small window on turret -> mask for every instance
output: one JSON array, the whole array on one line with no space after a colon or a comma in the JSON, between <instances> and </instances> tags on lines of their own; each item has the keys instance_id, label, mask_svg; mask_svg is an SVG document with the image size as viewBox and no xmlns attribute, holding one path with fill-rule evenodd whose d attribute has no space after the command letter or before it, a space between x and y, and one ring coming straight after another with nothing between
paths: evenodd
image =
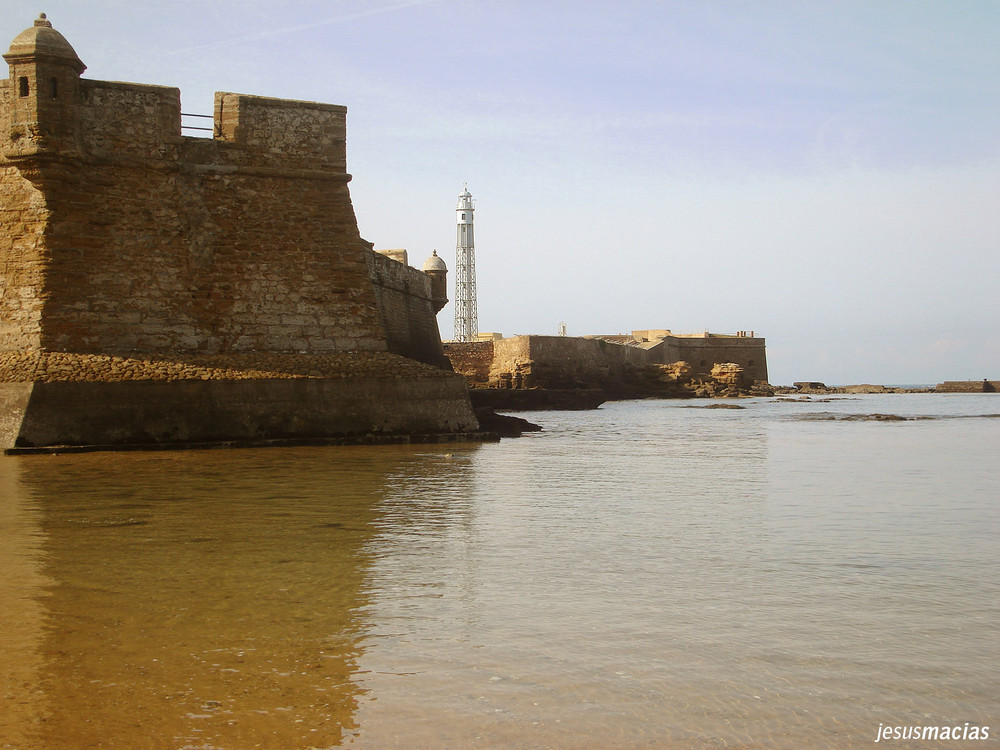
<instances>
[{"instance_id":1,"label":"small window on turret","mask_svg":"<svg viewBox=\"0 0 1000 750\"><path fill-rule=\"evenodd\" d=\"M27 97L29 94L29 88L28 81L27 77L19 77L19 93L21 97Z\"/></svg>"},{"instance_id":2,"label":"small window on turret","mask_svg":"<svg viewBox=\"0 0 1000 750\"><path fill-rule=\"evenodd\" d=\"M51 95L53 99L58 99L58 80L56 77L52 77L50 82L51 84Z\"/></svg>"}]
</instances>

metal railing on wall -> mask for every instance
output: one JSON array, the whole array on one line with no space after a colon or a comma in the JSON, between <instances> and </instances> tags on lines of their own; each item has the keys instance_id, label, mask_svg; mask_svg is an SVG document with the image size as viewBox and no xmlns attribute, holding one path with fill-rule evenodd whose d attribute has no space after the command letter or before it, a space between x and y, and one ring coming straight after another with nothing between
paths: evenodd
<instances>
[{"instance_id":1,"label":"metal railing on wall","mask_svg":"<svg viewBox=\"0 0 1000 750\"><path fill-rule=\"evenodd\" d=\"M186 131L196 131L214 133L214 127L204 127L193 125L185 125L182 118L181 130L182 128L182 133ZM183 113L182 111L181 116L183 118L187 117L214 120L214 115L207 115L188 113ZM198 137L205 137L203 136L195 136Z\"/></svg>"}]
</instances>

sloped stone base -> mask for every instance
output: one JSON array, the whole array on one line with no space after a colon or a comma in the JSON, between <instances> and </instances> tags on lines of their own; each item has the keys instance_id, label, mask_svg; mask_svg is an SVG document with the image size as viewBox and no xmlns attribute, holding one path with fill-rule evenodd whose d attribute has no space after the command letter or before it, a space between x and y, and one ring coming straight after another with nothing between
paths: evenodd
<instances>
[{"instance_id":1,"label":"sloped stone base","mask_svg":"<svg viewBox=\"0 0 1000 750\"><path fill-rule=\"evenodd\" d=\"M217 379L164 381L130 380L115 382L65 381L0 383L0 450L56 446L130 446L241 442L294 441L334 438L377 438L392 436L475 433L479 429L462 376L438 371L415 378L381 377Z\"/></svg>"}]
</instances>

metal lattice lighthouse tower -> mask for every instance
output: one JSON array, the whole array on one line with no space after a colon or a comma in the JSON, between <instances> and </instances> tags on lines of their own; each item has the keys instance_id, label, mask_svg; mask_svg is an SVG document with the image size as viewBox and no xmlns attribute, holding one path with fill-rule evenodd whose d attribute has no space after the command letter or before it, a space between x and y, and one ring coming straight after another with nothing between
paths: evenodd
<instances>
[{"instance_id":1,"label":"metal lattice lighthouse tower","mask_svg":"<svg viewBox=\"0 0 1000 750\"><path fill-rule=\"evenodd\" d=\"M457 208L457 247L454 339L463 342L477 341L478 335L477 302L473 222L474 202L465 183L459 197Z\"/></svg>"}]
</instances>

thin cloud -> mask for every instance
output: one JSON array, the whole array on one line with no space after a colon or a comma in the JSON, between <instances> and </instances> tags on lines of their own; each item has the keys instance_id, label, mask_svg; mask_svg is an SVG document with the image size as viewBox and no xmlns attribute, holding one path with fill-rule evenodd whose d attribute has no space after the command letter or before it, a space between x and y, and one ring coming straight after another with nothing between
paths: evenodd
<instances>
[{"instance_id":1,"label":"thin cloud","mask_svg":"<svg viewBox=\"0 0 1000 750\"><path fill-rule=\"evenodd\" d=\"M166 53L172 55L220 48L248 42L253 42L317 28L384 14L413 7L438 4L446 0L410 0L379 8L374 8L369 10L293 26L270 30L202 45L174 50Z\"/></svg>"}]
</instances>

